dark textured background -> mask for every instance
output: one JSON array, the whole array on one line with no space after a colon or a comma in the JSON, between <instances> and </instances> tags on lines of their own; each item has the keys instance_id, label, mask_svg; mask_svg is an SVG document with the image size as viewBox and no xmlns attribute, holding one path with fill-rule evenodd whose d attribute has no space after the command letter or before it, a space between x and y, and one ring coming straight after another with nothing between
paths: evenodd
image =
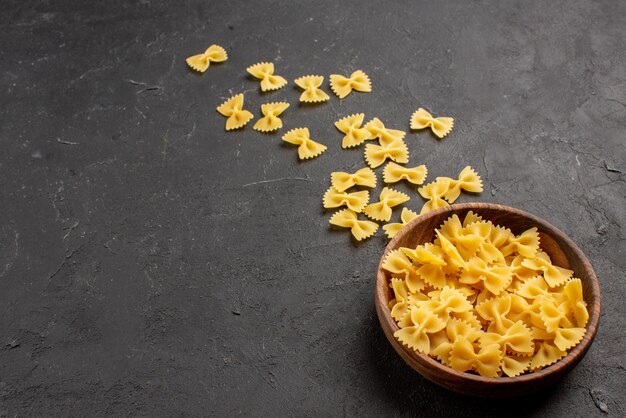
<instances>
[{"instance_id":1,"label":"dark textured background","mask_svg":"<svg viewBox=\"0 0 626 418\"><path fill-rule=\"evenodd\" d=\"M626 121L626 1L582 1L334 2L142 2L0 1L0 416L204 415L309 416L488 416L512 411L538 416L606 416L600 409L605 403L609 417L626 415L625 305ZM569 234L592 259L603 289L604 313L596 341L582 363L555 389L518 401L496 402L461 397L434 386L406 367L388 344L378 324L373 305L374 270L386 241L382 233L356 247L345 232L331 231L320 203L331 171L362 167L362 149L343 151L332 121L357 111L379 117L389 126L407 130L409 116L419 105L456 119L455 131L441 142L426 132L407 134L412 163L428 165L430 176L455 175L468 163L480 172L487 186L481 197L463 196L461 200L505 203L542 216ZM226 134L215 106L236 92L246 92L246 106L258 117L261 102L285 99L293 105L285 112L285 129L308 125L313 137L330 146L318 159L299 164L294 148L281 145L280 134L264 135L250 129ZM246 78L245 67L262 60L271 60L289 80L304 74L348 73L361 68L371 76L374 91L303 109L293 86L262 96L255 81ZM230 60L198 76L186 67L184 59L215 42L227 48ZM417 211L423 201L408 187L400 186L414 197L407 206Z\"/></svg>"}]
</instances>

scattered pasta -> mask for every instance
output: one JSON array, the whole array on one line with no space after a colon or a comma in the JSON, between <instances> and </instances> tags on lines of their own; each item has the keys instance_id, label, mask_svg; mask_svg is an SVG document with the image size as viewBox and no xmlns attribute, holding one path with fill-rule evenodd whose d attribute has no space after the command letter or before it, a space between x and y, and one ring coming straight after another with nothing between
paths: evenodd
<instances>
[{"instance_id":1,"label":"scattered pasta","mask_svg":"<svg viewBox=\"0 0 626 418\"><path fill-rule=\"evenodd\" d=\"M285 102L272 102L274 103L261 104L261 110L264 116L264 117L258 120L252 128L261 132L271 132L280 129L283 125L282 120L278 117L289 107L289 103Z\"/></svg>"},{"instance_id":2,"label":"scattered pasta","mask_svg":"<svg viewBox=\"0 0 626 418\"><path fill-rule=\"evenodd\" d=\"M469 211L463 221L455 214L435 230L436 240L411 248L403 247L388 253L381 266L391 274L389 285L394 296L390 303L391 314L400 329L393 335L404 345L420 353L428 355L456 370L474 372L486 377L513 377L549 366L560 359L584 337L589 316L583 296L581 280L573 277L573 271L552 264L550 257L540 249L537 228L532 228L518 235Z\"/></svg>"},{"instance_id":3,"label":"scattered pasta","mask_svg":"<svg viewBox=\"0 0 626 418\"><path fill-rule=\"evenodd\" d=\"M365 167L352 174L344 172L335 172L331 173L331 184L334 189L340 192L344 191L355 185L372 188L376 187L376 174L372 169Z\"/></svg>"},{"instance_id":4,"label":"scattered pasta","mask_svg":"<svg viewBox=\"0 0 626 418\"><path fill-rule=\"evenodd\" d=\"M351 210L357 213L361 212L367 204L369 200L369 191L359 191L351 193L345 192L338 192L332 185L326 192L323 197L323 208L336 208L342 206L346 206Z\"/></svg>"},{"instance_id":5,"label":"scattered pasta","mask_svg":"<svg viewBox=\"0 0 626 418\"><path fill-rule=\"evenodd\" d=\"M370 218L375 220L388 222L391 218L392 212L392 208L401 204L411 199L405 194L387 187L384 187L381 192L379 197L379 201L368 205L362 209L363 213Z\"/></svg>"},{"instance_id":6,"label":"scattered pasta","mask_svg":"<svg viewBox=\"0 0 626 418\"><path fill-rule=\"evenodd\" d=\"M437 180L417 189L419 194L424 198L429 200L423 205L419 215L430 212L430 211L444 207L449 206L449 203L443 199L444 194L449 190L449 180Z\"/></svg>"},{"instance_id":7,"label":"scattered pasta","mask_svg":"<svg viewBox=\"0 0 626 418\"><path fill-rule=\"evenodd\" d=\"M341 100L347 96L354 90L362 92L371 92L371 82L368 76L362 70L356 70L348 77L336 74L330 74L330 83L331 89Z\"/></svg>"},{"instance_id":8,"label":"scattered pasta","mask_svg":"<svg viewBox=\"0 0 626 418\"><path fill-rule=\"evenodd\" d=\"M227 60L227 53L225 49L218 45L213 44L206 49L204 53L195 55L187 58L186 61L189 67L198 72L204 73L209 67L211 62L222 62Z\"/></svg>"},{"instance_id":9,"label":"scattered pasta","mask_svg":"<svg viewBox=\"0 0 626 418\"><path fill-rule=\"evenodd\" d=\"M262 62L248 67L247 70L252 76L261 80L260 82L261 92L270 91L279 89L285 86L289 82L284 78L274 74L274 64L270 62Z\"/></svg>"},{"instance_id":10,"label":"scattered pasta","mask_svg":"<svg viewBox=\"0 0 626 418\"><path fill-rule=\"evenodd\" d=\"M345 134L341 144L343 149L355 147L367 140L375 139L368 129L361 128L364 118L364 113L356 114L345 117L335 122L335 125L338 130Z\"/></svg>"},{"instance_id":11,"label":"scattered pasta","mask_svg":"<svg viewBox=\"0 0 626 418\"><path fill-rule=\"evenodd\" d=\"M428 171L426 166L422 165L411 168L401 166L393 162L389 162L385 167L383 174L383 179L385 183L395 183L404 180L417 185L421 185L425 181Z\"/></svg>"},{"instance_id":12,"label":"scattered pasta","mask_svg":"<svg viewBox=\"0 0 626 418\"><path fill-rule=\"evenodd\" d=\"M411 221L419 216L418 214L405 207L401 213L401 223L390 223L383 226L383 229L387 235L389 239L393 238L403 227Z\"/></svg>"},{"instance_id":13,"label":"scattered pasta","mask_svg":"<svg viewBox=\"0 0 626 418\"><path fill-rule=\"evenodd\" d=\"M358 241L368 238L374 235L378 229L378 224L374 222L366 220L359 220L357 214L353 211L349 209L345 209L335 213L328 222L333 225L346 228L350 228L353 236Z\"/></svg>"},{"instance_id":14,"label":"scattered pasta","mask_svg":"<svg viewBox=\"0 0 626 418\"><path fill-rule=\"evenodd\" d=\"M307 75L309 76L303 76L296 79L294 81L298 86L304 90L300 97L300 102L309 103L317 103L326 101L330 99L327 93L326 93L320 88L324 80L324 76Z\"/></svg>"},{"instance_id":15,"label":"scattered pasta","mask_svg":"<svg viewBox=\"0 0 626 418\"><path fill-rule=\"evenodd\" d=\"M441 139L448 135L454 126L454 119L450 117L440 117L434 118L429 112L422 108L419 108L411 117L410 125L411 129L418 130L428 128L430 128L437 137Z\"/></svg>"},{"instance_id":16,"label":"scattered pasta","mask_svg":"<svg viewBox=\"0 0 626 418\"><path fill-rule=\"evenodd\" d=\"M241 93L232 97L217 107L217 111L222 115L227 117L225 128L228 131L241 128L247 124L253 117L252 113L243 109L244 95Z\"/></svg>"},{"instance_id":17,"label":"scattered pasta","mask_svg":"<svg viewBox=\"0 0 626 418\"><path fill-rule=\"evenodd\" d=\"M308 159L316 157L323 153L327 148L326 146L311 139L310 138L310 134L308 128L297 128L289 131L283 135L282 140L291 144L298 145L298 155L300 160Z\"/></svg>"},{"instance_id":18,"label":"scattered pasta","mask_svg":"<svg viewBox=\"0 0 626 418\"><path fill-rule=\"evenodd\" d=\"M386 128L382 121L378 118L374 118L363 127L368 130L374 138L378 138L380 145L385 146L394 143L402 142L406 134L404 131Z\"/></svg>"},{"instance_id":19,"label":"scattered pasta","mask_svg":"<svg viewBox=\"0 0 626 418\"><path fill-rule=\"evenodd\" d=\"M376 168L383 164L388 159L398 163L408 163L408 149L405 143L401 139L385 145L366 144L364 155L366 163L372 168Z\"/></svg>"},{"instance_id":20,"label":"scattered pasta","mask_svg":"<svg viewBox=\"0 0 626 418\"><path fill-rule=\"evenodd\" d=\"M482 180L476 171L471 166L466 166L460 173L457 180L446 177L437 177L437 180L444 179L449 181L449 188L443 196L449 203L454 203L458 198L460 196L461 190L474 193L479 193L483 191L483 187Z\"/></svg>"}]
</instances>

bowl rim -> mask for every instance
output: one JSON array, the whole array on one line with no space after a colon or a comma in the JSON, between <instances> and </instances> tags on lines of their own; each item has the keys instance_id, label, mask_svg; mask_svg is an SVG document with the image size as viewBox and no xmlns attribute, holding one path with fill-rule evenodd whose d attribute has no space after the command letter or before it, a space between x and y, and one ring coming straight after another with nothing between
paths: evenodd
<instances>
[{"instance_id":1,"label":"bowl rim","mask_svg":"<svg viewBox=\"0 0 626 418\"><path fill-rule=\"evenodd\" d=\"M386 295L388 284L385 271L382 267L384 260L389 252L398 247L397 242L416 225L429 219L447 213L451 216L458 211L492 209L516 214L528 219L564 242L580 260L588 274L588 278L595 297L593 306L588 307L590 317L585 327L587 331L583 339L562 358L541 370L513 377L504 376L498 377L484 377L477 374L458 371L442 363L426 354L419 353L398 342L398 346L408 358L399 353L410 366L419 373L424 375L411 364L408 359L433 367L443 374L465 381L486 384L515 384L535 382L539 379L549 376L567 366L573 367L584 356L597 332L600 319L601 305L601 294L598 280L589 260L578 246L564 233L559 229L545 220L519 209L504 205L490 203L473 202L455 204L438 209L419 216L407 224L392 238L383 251L377 270L375 284L375 302L377 314L382 327L388 339L395 338L393 334L400 329L395 321L391 316ZM391 331L391 335L387 334L385 323Z\"/></svg>"}]
</instances>

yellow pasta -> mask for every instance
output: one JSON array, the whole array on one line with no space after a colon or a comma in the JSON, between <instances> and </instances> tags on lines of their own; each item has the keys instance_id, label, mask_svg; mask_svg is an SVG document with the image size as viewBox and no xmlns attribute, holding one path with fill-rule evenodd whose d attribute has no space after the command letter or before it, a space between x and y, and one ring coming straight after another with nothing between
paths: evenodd
<instances>
[{"instance_id":1,"label":"yellow pasta","mask_svg":"<svg viewBox=\"0 0 626 418\"><path fill-rule=\"evenodd\" d=\"M196 71L203 73L209 68L211 62L222 62L227 60L227 53L225 49L218 45L213 44L206 49L204 53L195 55L187 58L186 61L189 67Z\"/></svg>"},{"instance_id":2,"label":"yellow pasta","mask_svg":"<svg viewBox=\"0 0 626 418\"><path fill-rule=\"evenodd\" d=\"M294 81L298 86L304 90L300 97L300 102L309 103L317 103L326 101L331 98L320 88L324 80L323 76L308 75L310 76L303 76L296 79Z\"/></svg>"},{"instance_id":3,"label":"yellow pasta","mask_svg":"<svg viewBox=\"0 0 626 418\"><path fill-rule=\"evenodd\" d=\"M369 78L362 70L356 70L348 77L336 74L330 74L330 82L331 90L341 99L345 98L348 95L354 90L362 92L371 92L371 83Z\"/></svg>"},{"instance_id":4,"label":"yellow pasta","mask_svg":"<svg viewBox=\"0 0 626 418\"><path fill-rule=\"evenodd\" d=\"M410 128L416 130L430 128L435 135L440 139L448 135L454 126L454 119L450 117L439 117L435 118L423 108L419 108L411 117Z\"/></svg>"},{"instance_id":5,"label":"yellow pasta","mask_svg":"<svg viewBox=\"0 0 626 418\"><path fill-rule=\"evenodd\" d=\"M252 76L261 80L260 82L261 92L270 91L279 89L285 86L289 82L284 78L274 74L274 64L270 62L261 62L248 67L247 70Z\"/></svg>"},{"instance_id":6,"label":"yellow pasta","mask_svg":"<svg viewBox=\"0 0 626 418\"><path fill-rule=\"evenodd\" d=\"M373 137L379 139L380 145L384 146L401 142L405 138L406 132L399 130L387 128L385 126L381 120L377 118L374 118L365 124L364 128L370 132Z\"/></svg>"},{"instance_id":7,"label":"yellow pasta","mask_svg":"<svg viewBox=\"0 0 626 418\"><path fill-rule=\"evenodd\" d=\"M376 168L383 164L388 159L398 163L408 163L408 149L405 143L401 140L397 140L397 141L389 143L385 145L381 145L367 144L365 147L365 159L368 165L372 168Z\"/></svg>"},{"instance_id":8,"label":"yellow pasta","mask_svg":"<svg viewBox=\"0 0 626 418\"><path fill-rule=\"evenodd\" d=\"M393 162L389 162L385 167L383 174L384 183L395 183L404 180L417 185L423 184L428 172L427 167L423 165L410 168L401 166Z\"/></svg>"},{"instance_id":9,"label":"yellow pasta","mask_svg":"<svg viewBox=\"0 0 626 418\"><path fill-rule=\"evenodd\" d=\"M368 167L360 169L353 174L344 172L335 172L331 173L331 183L335 190L342 192L356 185L366 187L375 188L377 181L375 172Z\"/></svg>"},{"instance_id":10,"label":"yellow pasta","mask_svg":"<svg viewBox=\"0 0 626 418\"><path fill-rule=\"evenodd\" d=\"M448 206L450 205L443 198L443 196L449 188L449 180L437 180L426 185L418 189L419 194L423 197L428 200L423 206L419 214L424 214L436 209Z\"/></svg>"},{"instance_id":11,"label":"yellow pasta","mask_svg":"<svg viewBox=\"0 0 626 418\"><path fill-rule=\"evenodd\" d=\"M418 216L418 214L405 207L401 213L401 223L390 223L383 226L383 229L387 235L390 239L394 237L403 227Z\"/></svg>"},{"instance_id":12,"label":"yellow pasta","mask_svg":"<svg viewBox=\"0 0 626 418\"><path fill-rule=\"evenodd\" d=\"M346 228L350 228L353 236L358 241L368 238L374 235L378 229L378 224L374 222L366 220L359 220L356 213L348 208L335 213L328 222L333 225Z\"/></svg>"},{"instance_id":13,"label":"yellow pasta","mask_svg":"<svg viewBox=\"0 0 626 418\"><path fill-rule=\"evenodd\" d=\"M389 221L391 217L392 212L391 208L401 204L409 200L409 196L401 192L386 187L381 190L379 201L368 205L363 208L363 213L372 219L382 221Z\"/></svg>"},{"instance_id":14,"label":"yellow pasta","mask_svg":"<svg viewBox=\"0 0 626 418\"><path fill-rule=\"evenodd\" d=\"M364 118L364 113L356 114L345 117L335 122L335 125L338 130L345 134L342 141L342 148L345 149L355 147L367 140L375 139L375 136L372 135L368 129L361 128Z\"/></svg>"},{"instance_id":15,"label":"yellow pasta","mask_svg":"<svg viewBox=\"0 0 626 418\"><path fill-rule=\"evenodd\" d=\"M454 203L459 197L462 189L463 190L474 193L479 193L483 191L483 187L482 180L476 171L469 166L466 166L459 175L458 179L453 179L446 177L438 177L437 180L449 180L449 188L443 196L449 203Z\"/></svg>"},{"instance_id":16,"label":"yellow pasta","mask_svg":"<svg viewBox=\"0 0 626 418\"><path fill-rule=\"evenodd\" d=\"M338 192L335 188L331 186L324 195L323 200L323 204L324 208L336 208L342 206L346 206L350 209L358 213L361 212L369 200L369 191L360 191L351 193L343 192Z\"/></svg>"},{"instance_id":17,"label":"yellow pasta","mask_svg":"<svg viewBox=\"0 0 626 418\"><path fill-rule=\"evenodd\" d=\"M463 220L454 214L435 230L434 242L418 245L414 248L403 247L389 252L381 266L391 274L390 285L396 297L389 302L392 316L400 329L394 334L401 343L418 352L428 355L457 370L477 373L487 377L513 377L549 366L563 357L584 338L589 315L583 297L581 281L572 277L573 271L552 264L549 256L539 248L538 228L531 228L517 235L469 211ZM422 190L424 195L430 198L443 195L446 186L436 192Z\"/></svg>"},{"instance_id":18,"label":"yellow pasta","mask_svg":"<svg viewBox=\"0 0 626 418\"><path fill-rule=\"evenodd\" d=\"M280 129L283 125L279 116L289 107L289 103L285 102L272 102L274 103L261 104L261 110L264 116L264 117L258 120L252 128L261 132L271 132Z\"/></svg>"},{"instance_id":19,"label":"yellow pasta","mask_svg":"<svg viewBox=\"0 0 626 418\"><path fill-rule=\"evenodd\" d=\"M243 109L244 95L241 93L232 97L217 107L217 111L222 115L227 117L225 128L227 131L241 128L247 124L253 117L252 113Z\"/></svg>"},{"instance_id":20,"label":"yellow pasta","mask_svg":"<svg viewBox=\"0 0 626 418\"><path fill-rule=\"evenodd\" d=\"M310 134L308 128L297 128L289 131L283 135L282 140L291 144L298 145L298 155L301 160L313 158L324 152L327 148L326 146L310 139Z\"/></svg>"}]
</instances>

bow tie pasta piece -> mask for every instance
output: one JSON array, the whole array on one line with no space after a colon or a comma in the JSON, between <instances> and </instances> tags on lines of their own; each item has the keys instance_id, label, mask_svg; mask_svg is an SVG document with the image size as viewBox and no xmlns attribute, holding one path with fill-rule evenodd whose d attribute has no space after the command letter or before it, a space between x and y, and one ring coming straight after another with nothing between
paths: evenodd
<instances>
[{"instance_id":1,"label":"bow tie pasta piece","mask_svg":"<svg viewBox=\"0 0 626 418\"><path fill-rule=\"evenodd\" d=\"M327 148L326 146L310 139L310 134L308 128L297 128L289 131L283 135L282 140L291 144L298 145L298 155L300 160L308 159L316 157L323 153Z\"/></svg>"},{"instance_id":2,"label":"bow tie pasta piece","mask_svg":"<svg viewBox=\"0 0 626 418\"><path fill-rule=\"evenodd\" d=\"M508 376L511 377L519 376L520 375L527 370L531 363L532 357L520 356L505 355L502 361L501 367L503 372Z\"/></svg>"},{"instance_id":3,"label":"bow tie pasta piece","mask_svg":"<svg viewBox=\"0 0 626 418\"><path fill-rule=\"evenodd\" d=\"M418 216L418 214L405 207L401 213L401 223L390 223L383 226L383 229L387 235L390 239L394 237L403 227Z\"/></svg>"},{"instance_id":4,"label":"bow tie pasta piece","mask_svg":"<svg viewBox=\"0 0 626 418\"><path fill-rule=\"evenodd\" d=\"M395 183L404 180L417 185L421 185L425 181L428 171L426 165L421 165L411 168L401 166L393 162L389 162L385 167L383 173L383 178L385 183Z\"/></svg>"},{"instance_id":5,"label":"bow tie pasta piece","mask_svg":"<svg viewBox=\"0 0 626 418\"><path fill-rule=\"evenodd\" d=\"M261 62L248 67L247 70L252 76L260 80L261 92L270 91L279 89L285 86L289 82L284 78L274 74L274 64L270 62Z\"/></svg>"},{"instance_id":6,"label":"bow tie pasta piece","mask_svg":"<svg viewBox=\"0 0 626 418\"><path fill-rule=\"evenodd\" d=\"M582 284L580 279L574 278L567 282L563 289L563 292L568 301L568 307L575 319L575 321L578 327L584 327L589 319L589 314L584 300L583 299Z\"/></svg>"},{"instance_id":7,"label":"bow tie pasta piece","mask_svg":"<svg viewBox=\"0 0 626 418\"><path fill-rule=\"evenodd\" d=\"M271 132L280 129L283 125L279 116L289 107L289 103L285 102L272 102L274 103L261 104L261 110L264 116L264 117L258 120L252 128L261 132Z\"/></svg>"},{"instance_id":8,"label":"bow tie pasta piece","mask_svg":"<svg viewBox=\"0 0 626 418\"><path fill-rule=\"evenodd\" d=\"M374 138L378 138L381 146L384 146L397 143L402 141L407 133L404 131L386 128L382 121L378 118L374 118L365 124L364 128L368 130Z\"/></svg>"},{"instance_id":9,"label":"bow tie pasta piece","mask_svg":"<svg viewBox=\"0 0 626 418\"><path fill-rule=\"evenodd\" d=\"M456 370L463 371L474 370L484 377L496 377L498 376L503 355L497 344L488 345L483 347L476 353L473 345L463 336L459 336L452 346L450 354L450 366Z\"/></svg>"},{"instance_id":10,"label":"bow tie pasta piece","mask_svg":"<svg viewBox=\"0 0 626 418\"><path fill-rule=\"evenodd\" d=\"M512 301L509 293L505 293L504 296L493 298L475 306L475 311L486 321L490 322L489 331L492 332L496 332L501 334L505 333L508 328L514 324L505 317L510 312Z\"/></svg>"},{"instance_id":11,"label":"bow tie pasta piece","mask_svg":"<svg viewBox=\"0 0 626 418\"><path fill-rule=\"evenodd\" d=\"M437 237L438 244L439 244L445 254L446 265L449 267L452 267L452 271L457 271L460 269L467 269L469 268L467 263L460 254L457 248L446 238L438 231L440 230L435 230Z\"/></svg>"},{"instance_id":12,"label":"bow tie pasta piece","mask_svg":"<svg viewBox=\"0 0 626 418\"><path fill-rule=\"evenodd\" d=\"M559 286L563 284L572 277L573 271L571 270L552 265L551 262L539 257L532 259L527 259L521 262L521 265L531 270L543 273L543 277L548 285L552 288Z\"/></svg>"},{"instance_id":13,"label":"bow tie pasta piece","mask_svg":"<svg viewBox=\"0 0 626 418\"><path fill-rule=\"evenodd\" d=\"M362 70L358 70L353 72L349 78L336 74L330 74L330 83L331 89L341 100L347 96L354 90L362 92L371 92L371 82L368 76Z\"/></svg>"},{"instance_id":14,"label":"bow tie pasta piece","mask_svg":"<svg viewBox=\"0 0 626 418\"><path fill-rule=\"evenodd\" d=\"M445 237L454 244L458 251L464 259L468 259L477 253L484 241L479 235L465 232L460 220L456 214L454 214L443 223L438 230Z\"/></svg>"},{"instance_id":15,"label":"bow tie pasta piece","mask_svg":"<svg viewBox=\"0 0 626 418\"><path fill-rule=\"evenodd\" d=\"M472 304L467 299L463 293L458 289L446 286L436 294L433 294L432 300L428 301L421 301L416 303L417 306L424 308L432 312L445 322L447 322L450 318L450 314L457 313L470 312L473 308Z\"/></svg>"},{"instance_id":16,"label":"bow tie pasta piece","mask_svg":"<svg viewBox=\"0 0 626 418\"><path fill-rule=\"evenodd\" d=\"M558 305L553 298L547 295L543 295L538 301L540 305L540 314L545 326L546 332L553 333L560 327L573 328L574 324L567 318L565 310Z\"/></svg>"},{"instance_id":17,"label":"bow tie pasta piece","mask_svg":"<svg viewBox=\"0 0 626 418\"><path fill-rule=\"evenodd\" d=\"M205 72L208 68L211 62L222 62L227 60L227 53L225 49L220 46L214 44L209 47L204 53L192 56L187 58L186 61L189 67L196 71L201 73Z\"/></svg>"},{"instance_id":18,"label":"bow tie pasta piece","mask_svg":"<svg viewBox=\"0 0 626 418\"><path fill-rule=\"evenodd\" d=\"M224 116L227 117L225 128L228 131L241 128L247 124L253 117L252 113L246 110L243 110L244 95L241 93L232 97L217 107L217 111Z\"/></svg>"},{"instance_id":19,"label":"bow tie pasta piece","mask_svg":"<svg viewBox=\"0 0 626 418\"><path fill-rule=\"evenodd\" d=\"M467 263L467 268L460 274L459 282L472 285L482 286L494 295L499 295L511 283L512 277L511 269L507 266L493 265L489 265L483 260L477 257L472 257Z\"/></svg>"},{"instance_id":20,"label":"bow tie pasta piece","mask_svg":"<svg viewBox=\"0 0 626 418\"><path fill-rule=\"evenodd\" d=\"M463 226L464 228L474 223L481 222L483 221L482 217L474 213L472 212L474 211L469 211L466 215L463 221Z\"/></svg>"},{"instance_id":21,"label":"bow tie pasta piece","mask_svg":"<svg viewBox=\"0 0 626 418\"><path fill-rule=\"evenodd\" d=\"M382 268L397 276L404 278L406 285L410 292L419 292L425 287L425 283L420 277L410 260L399 250L394 250L388 253L388 254L383 262Z\"/></svg>"},{"instance_id":22,"label":"bow tie pasta piece","mask_svg":"<svg viewBox=\"0 0 626 418\"><path fill-rule=\"evenodd\" d=\"M449 180L449 188L443 196L449 203L454 203L458 198L460 196L461 190L474 193L481 193L483 190L482 180L476 171L468 165L460 172L458 179L452 179L445 177L440 177L436 180L445 179Z\"/></svg>"},{"instance_id":23,"label":"bow tie pasta piece","mask_svg":"<svg viewBox=\"0 0 626 418\"><path fill-rule=\"evenodd\" d=\"M374 222L366 220L359 220L356 213L348 208L335 213L328 222L333 225L346 228L350 228L353 236L358 241L368 238L374 235L378 229L378 225Z\"/></svg>"},{"instance_id":24,"label":"bow tie pasta piece","mask_svg":"<svg viewBox=\"0 0 626 418\"><path fill-rule=\"evenodd\" d=\"M558 328L555 332L554 340L554 344L562 351L566 351L579 343L582 339L586 333L586 329L577 327L578 328Z\"/></svg>"},{"instance_id":25,"label":"bow tie pasta piece","mask_svg":"<svg viewBox=\"0 0 626 418\"><path fill-rule=\"evenodd\" d=\"M414 249L403 247L401 249L410 259L419 264L431 264L441 266L446 266L446 263L444 259L446 256L445 252L438 246L431 243L426 243L422 245L419 245Z\"/></svg>"},{"instance_id":26,"label":"bow tie pasta piece","mask_svg":"<svg viewBox=\"0 0 626 418\"><path fill-rule=\"evenodd\" d=\"M372 188L376 187L376 175L374 171L368 167L365 167L352 174L344 172L335 172L331 173L331 184L337 191L342 192L355 185Z\"/></svg>"},{"instance_id":27,"label":"bow tie pasta piece","mask_svg":"<svg viewBox=\"0 0 626 418\"><path fill-rule=\"evenodd\" d=\"M427 310L414 307L412 307L410 313L411 325L402 328L393 334L403 344L412 349L420 352L426 354L430 352L430 340L429 335L445 329L446 323L440 319L435 315Z\"/></svg>"},{"instance_id":28,"label":"bow tie pasta piece","mask_svg":"<svg viewBox=\"0 0 626 418\"><path fill-rule=\"evenodd\" d=\"M529 279L524 282L517 291L516 294L524 298L529 300L533 300L539 297L546 295L548 292L548 286L543 277L539 276L534 277Z\"/></svg>"},{"instance_id":29,"label":"bow tie pasta piece","mask_svg":"<svg viewBox=\"0 0 626 418\"><path fill-rule=\"evenodd\" d=\"M439 117L435 118L423 108L419 108L411 117L410 127L414 130L418 130L427 128L431 128L432 132L440 139L448 135L454 126L454 119L450 117Z\"/></svg>"},{"instance_id":30,"label":"bow tie pasta piece","mask_svg":"<svg viewBox=\"0 0 626 418\"><path fill-rule=\"evenodd\" d=\"M566 355L568 353L565 351L560 349L554 345L547 341L545 341L539 344L538 343L538 348L531 362L530 367L533 370L537 370L550 365L554 363Z\"/></svg>"},{"instance_id":31,"label":"bow tie pasta piece","mask_svg":"<svg viewBox=\"0 0 626 418\"><path fill-rule=\"evenodd\" d=\"M338 192L331 186L325 193L323 199L323 208L336 208L342 206L346 206L351 210L357 213L361 212L369 200L369 191L360 191L351 193L343 192Z\"/></svg>"},{"instance_id":32,"label":"bow tie pasta piece","mask_svg":"<svg viewBox=\"0 0 626 418\"><path fill-rule=\"evenodd\" d=\"M296 79L294 81L298 86L304 90L300 97L300 102L309 103L317 103L326 101L331 98L322 90L320 88L324 80L323 76L308 75L310 76L303 76Z\"/></svg>"},{"instance_id":33,"label":"bow tie pasta piece","mask_svg":"<svg viewBox=\"0 0 626 418\"><path fill-rule=\"evenodd\" d=\"M534 258L539 248L540 239L539 237L537 228L533 227L525 231L517 237L511 235L507 243L500 248L503 255L506 256L510 255L516 252L521 255L528 258Z\"/></svg>"},{"instance_id":34,"label":"bow tie pasta piece","mask_svg":"<svg viewBox=\"0 0 626 418\"><path fill-rule=\"evenodd\" d=\"M418 191L421 196L428 200L423 206L420 212L421 215L437 209L445 207L450 205L442 198L449 187L449 181L440 179L419 188Z\"/></svg>"},{"instance_id":35,"label":"bow tie pasta piece","mask_svg":"<svg viewBox=\"0 0 626 418\"><path fill-rule=\"evenodd\" d=\"M372 203L363 208L363 213L367 215L370 218L375 220L388 222L391 218L392 212L391 208L399 205L409 200L409 196L405 194L387 187L382 189L379 198L379 202Z\"/></svg>"},{"instance_id":36,"label":"bow tie pasta piece","mask_svg":"<svg viewBox=\"0 0 626 418\"><path fill-rule=\"evenodd\" d=\"M405 143L401 139L399 141L382 146L371 144L367 144L365 147L365 159L368 165L372 168L376 168L383 164L388 159L400 163L408 163L408 149Z\"/></svg>"},{"instance_id":37,"label":"bow tie pasta piece","mask_svg":"<svg viewBox=\"0 0 626 418\"><path fill-rule=\"evenodd\" d=\"M365 115L362 113L356 114L345 117L335 122L335 125L338 130L345 134L342 141L342 148L345 149L355 147L367 140L375 139L368 129L361 128Z\"/></svg>"},{"instance_id":38,"label":"bow tie pasta piece","mask_svg":"<svg viewBox=\"0 0 626 418\"><path fill-rule=\"evenodd\" d=\"M530 330L522 321L517 321L510 326L503 334L492 332L483 333L480 342L481 346L484 346L494 344L498 344L503 353L513 352L519 355L529 356L534 354L534 345Z\"/></svg>"}]
</instances>

